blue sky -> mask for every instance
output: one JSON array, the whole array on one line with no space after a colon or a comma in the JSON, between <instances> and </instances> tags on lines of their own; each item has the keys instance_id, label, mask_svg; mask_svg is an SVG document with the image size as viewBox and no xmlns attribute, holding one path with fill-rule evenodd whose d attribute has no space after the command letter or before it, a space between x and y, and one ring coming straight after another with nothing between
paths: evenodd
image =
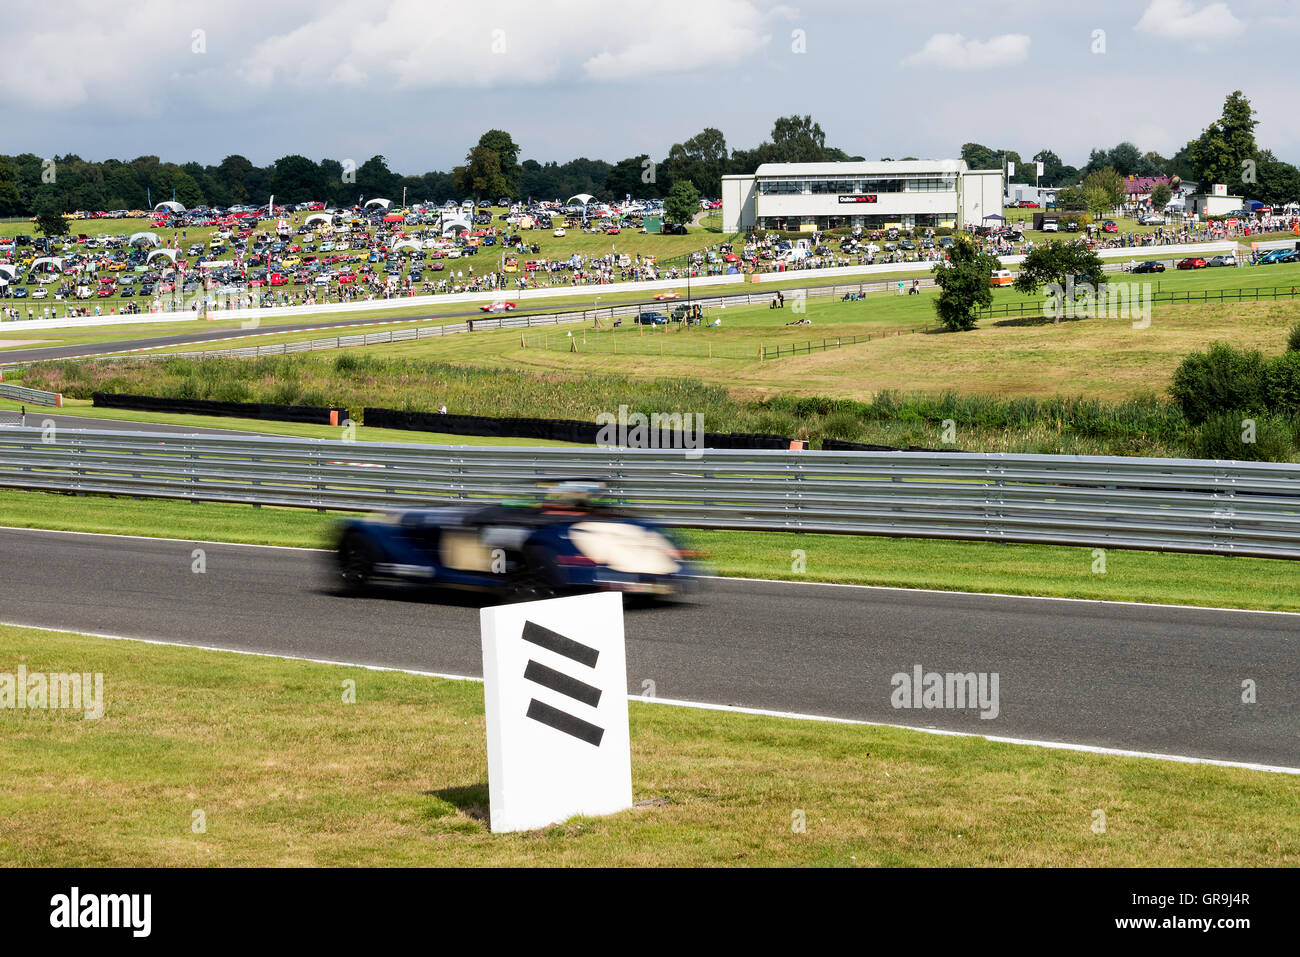
<instances>
[{"instance_id":1,"label":"blue sky","mask_svg":"<svg viewBox=\"0 0 1300 957\"><path fill-rule=\"evenodd\" d=\"M1257 141L1291 162L1300 162L1300 126L1293 122L1300 83L1290 74L1300 33L1300 5L1286 0L1101 0L1081 5L1052 0L779 3L762 0L560 0L457 2L420 0L285 0L273 5L237 0L22 3L0 0L6 25L0 153L75 154L91 159L157 154L166 160L212 162L237 152L262 165L286 153L360 161L382 153L396 172L416 173L455 166L484 129L511 131L525 158L566 160L580 155L612 161L645 152L655 157L708 125L720 128L731 147L751 147L767 136L775 116L812 113L832 144L867 157L953 157L967 140L1030 154L1047 147L1080 166L1091 148L1129 140L1169 156L1219 113L1225 95L1240 87L1258 110Z\"/></svg>"}]
</instances>

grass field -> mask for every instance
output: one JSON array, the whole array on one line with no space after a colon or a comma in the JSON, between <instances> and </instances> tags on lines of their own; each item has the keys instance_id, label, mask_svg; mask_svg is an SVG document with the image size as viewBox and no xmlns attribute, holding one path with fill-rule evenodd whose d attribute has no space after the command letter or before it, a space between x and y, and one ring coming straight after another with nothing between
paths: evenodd
<instances>
[{"instance_id":1,"label":"grass field","mask_svg":"<svg viewBox=\"0 0 1300 957\"><path fill-rule=\"evenodd\" d=\"M1090 548L786 533L685 530L690 544L706 553L709 568L727 576L964 591L1243 608L1300 612L1300 590L1296 589L1297 564L1279 560L1132 551L1108 549L1104 573L1095 572L1096 558ZM0 489L0 525L7 526L314 548L331 547L339 515L306 510L261 508L239 505L70 496ZM803 552L803 570L795 571L794 551Z\"/></svg>"},{"instance_id":2,"label":"grass field","mask_svg":"<svg viewBox=\"0 0 1300 957\"><path fill-rule=\"evenodd\" d=\"M893 729L705 712L635 701L630 704L634 800L654 803L604 818L579 818L534 832L492 835L485 824L488 801L482 688L480 684L0 626L0 669L103 674L104 715L96 720L68 710L4 710L0 750L7 783L0 796L0 858L15 866L418 866L422 865L615 866L747 865L868 866L1286 866L1300 862L1300 792L1289 775L1049 750ZM1094 834L1097 809L1105 814L1105 830ZM355 702L343 702L348 681L354 682Z\"/></svg>"}]
</instances>

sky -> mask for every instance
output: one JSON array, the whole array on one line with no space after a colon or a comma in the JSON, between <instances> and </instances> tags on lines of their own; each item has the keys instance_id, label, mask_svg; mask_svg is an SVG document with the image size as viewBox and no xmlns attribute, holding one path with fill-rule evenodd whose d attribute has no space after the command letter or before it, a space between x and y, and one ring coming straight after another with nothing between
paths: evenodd
<instances>
[{"instance_id":1,"label":"sky","mask_svg":"<svg viewBox=\"0 0 1300 957\"><path fill-rule=\"evenodd\" d=\"M359 162L381 153L397 173L451 169L487 128L505 128L522 147L521 158L563 161L580 156L613 161L647 152L655 159L707 126L721 129L730 148L751 148L768 136L776 116L810 113L826 133L827 143L871 160L887 157L956 158L965 141L1017 150L1025 158L1046 147L1070 164L1083 165L1091 148L1129 140L1168 157L1219 115L1226 94L1241 88L1258 112L1257 142L1286 160L1300 164L1300 80L1292 68L1300 35L1300 4L1292 0L927 0L917 3L841 0L801 3L760 0L395 0L186 0L56 0L55 4L0 0L5 32L0 68L0 153L74 154L93 160L155 154L167 161L213 163L235 152L262 166L289 153Z\"/></svg>"}]
</instances>

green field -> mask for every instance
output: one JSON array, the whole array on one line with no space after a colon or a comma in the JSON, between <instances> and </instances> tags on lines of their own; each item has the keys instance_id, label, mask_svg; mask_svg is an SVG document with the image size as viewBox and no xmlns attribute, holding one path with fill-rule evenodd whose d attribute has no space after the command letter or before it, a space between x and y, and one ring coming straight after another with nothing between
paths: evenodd
<instances>
[{"instance_id":1,"label":"green field","mask_svg":"<svg viewBox=\"0 0 1300 957\"><path fill-rule=\"evenodd\" d=\"M604 818L577 818L539 831L494 835L486 827L488 796L482 685L477 683L0 626L0 669L103 674L103 716L93 720L70 710L3 710L0 755L7 777L0 799L0 858L15 866L690 866L1292 866L1300 861L1300 793L1290 775L1061 751L873 726L844 725L692 710L638 701L630 702L633 796L642 806Z\"/></svg>"}]
</instances>

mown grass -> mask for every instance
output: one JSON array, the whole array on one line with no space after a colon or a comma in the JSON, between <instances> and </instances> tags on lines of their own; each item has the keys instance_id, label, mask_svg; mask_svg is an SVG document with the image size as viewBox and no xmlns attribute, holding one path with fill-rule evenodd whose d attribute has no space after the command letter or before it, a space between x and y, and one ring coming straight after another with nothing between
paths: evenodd
<instances>
[{"instance_id":1,"label":"mown grass","mask_svg":"<svg viewBox=\"0 0 1300 957\"><path fill-rule=\"evenodd\" d=\"M1289 866L1300 861L1300 792L1290 775L1065 752L879 727L838 725L630 703L634 799L665 803L518 834L491 834L485 823L488 800L481 684L0 626L0 671L103 673L105 711L99 720L60 710L0 710L0 756L7 782L0 794L0 858L16 866L784 866ZM1104 833L1092 832L1097 808L1107 815ZM345 703L343 688L354 681L355 703Z\"/></svg>"},{"instance_id":2,"label":"mown grass","mask_svg":"<svg viewBox=\"0 0 1300 957\"><path fill-rule=\"evenodd\" d=\"M1300 612L1296 563L1278 560L1107 549L1102 566L1091 548L774 532L741 532L692 529L681 533L692 547L703 551L708 569L725 576L1124 601L1133 601ZM77 496L0 489L0 526L330 549L337 523L343 514L226 504Z\"/></svg>"}]
</instances>

